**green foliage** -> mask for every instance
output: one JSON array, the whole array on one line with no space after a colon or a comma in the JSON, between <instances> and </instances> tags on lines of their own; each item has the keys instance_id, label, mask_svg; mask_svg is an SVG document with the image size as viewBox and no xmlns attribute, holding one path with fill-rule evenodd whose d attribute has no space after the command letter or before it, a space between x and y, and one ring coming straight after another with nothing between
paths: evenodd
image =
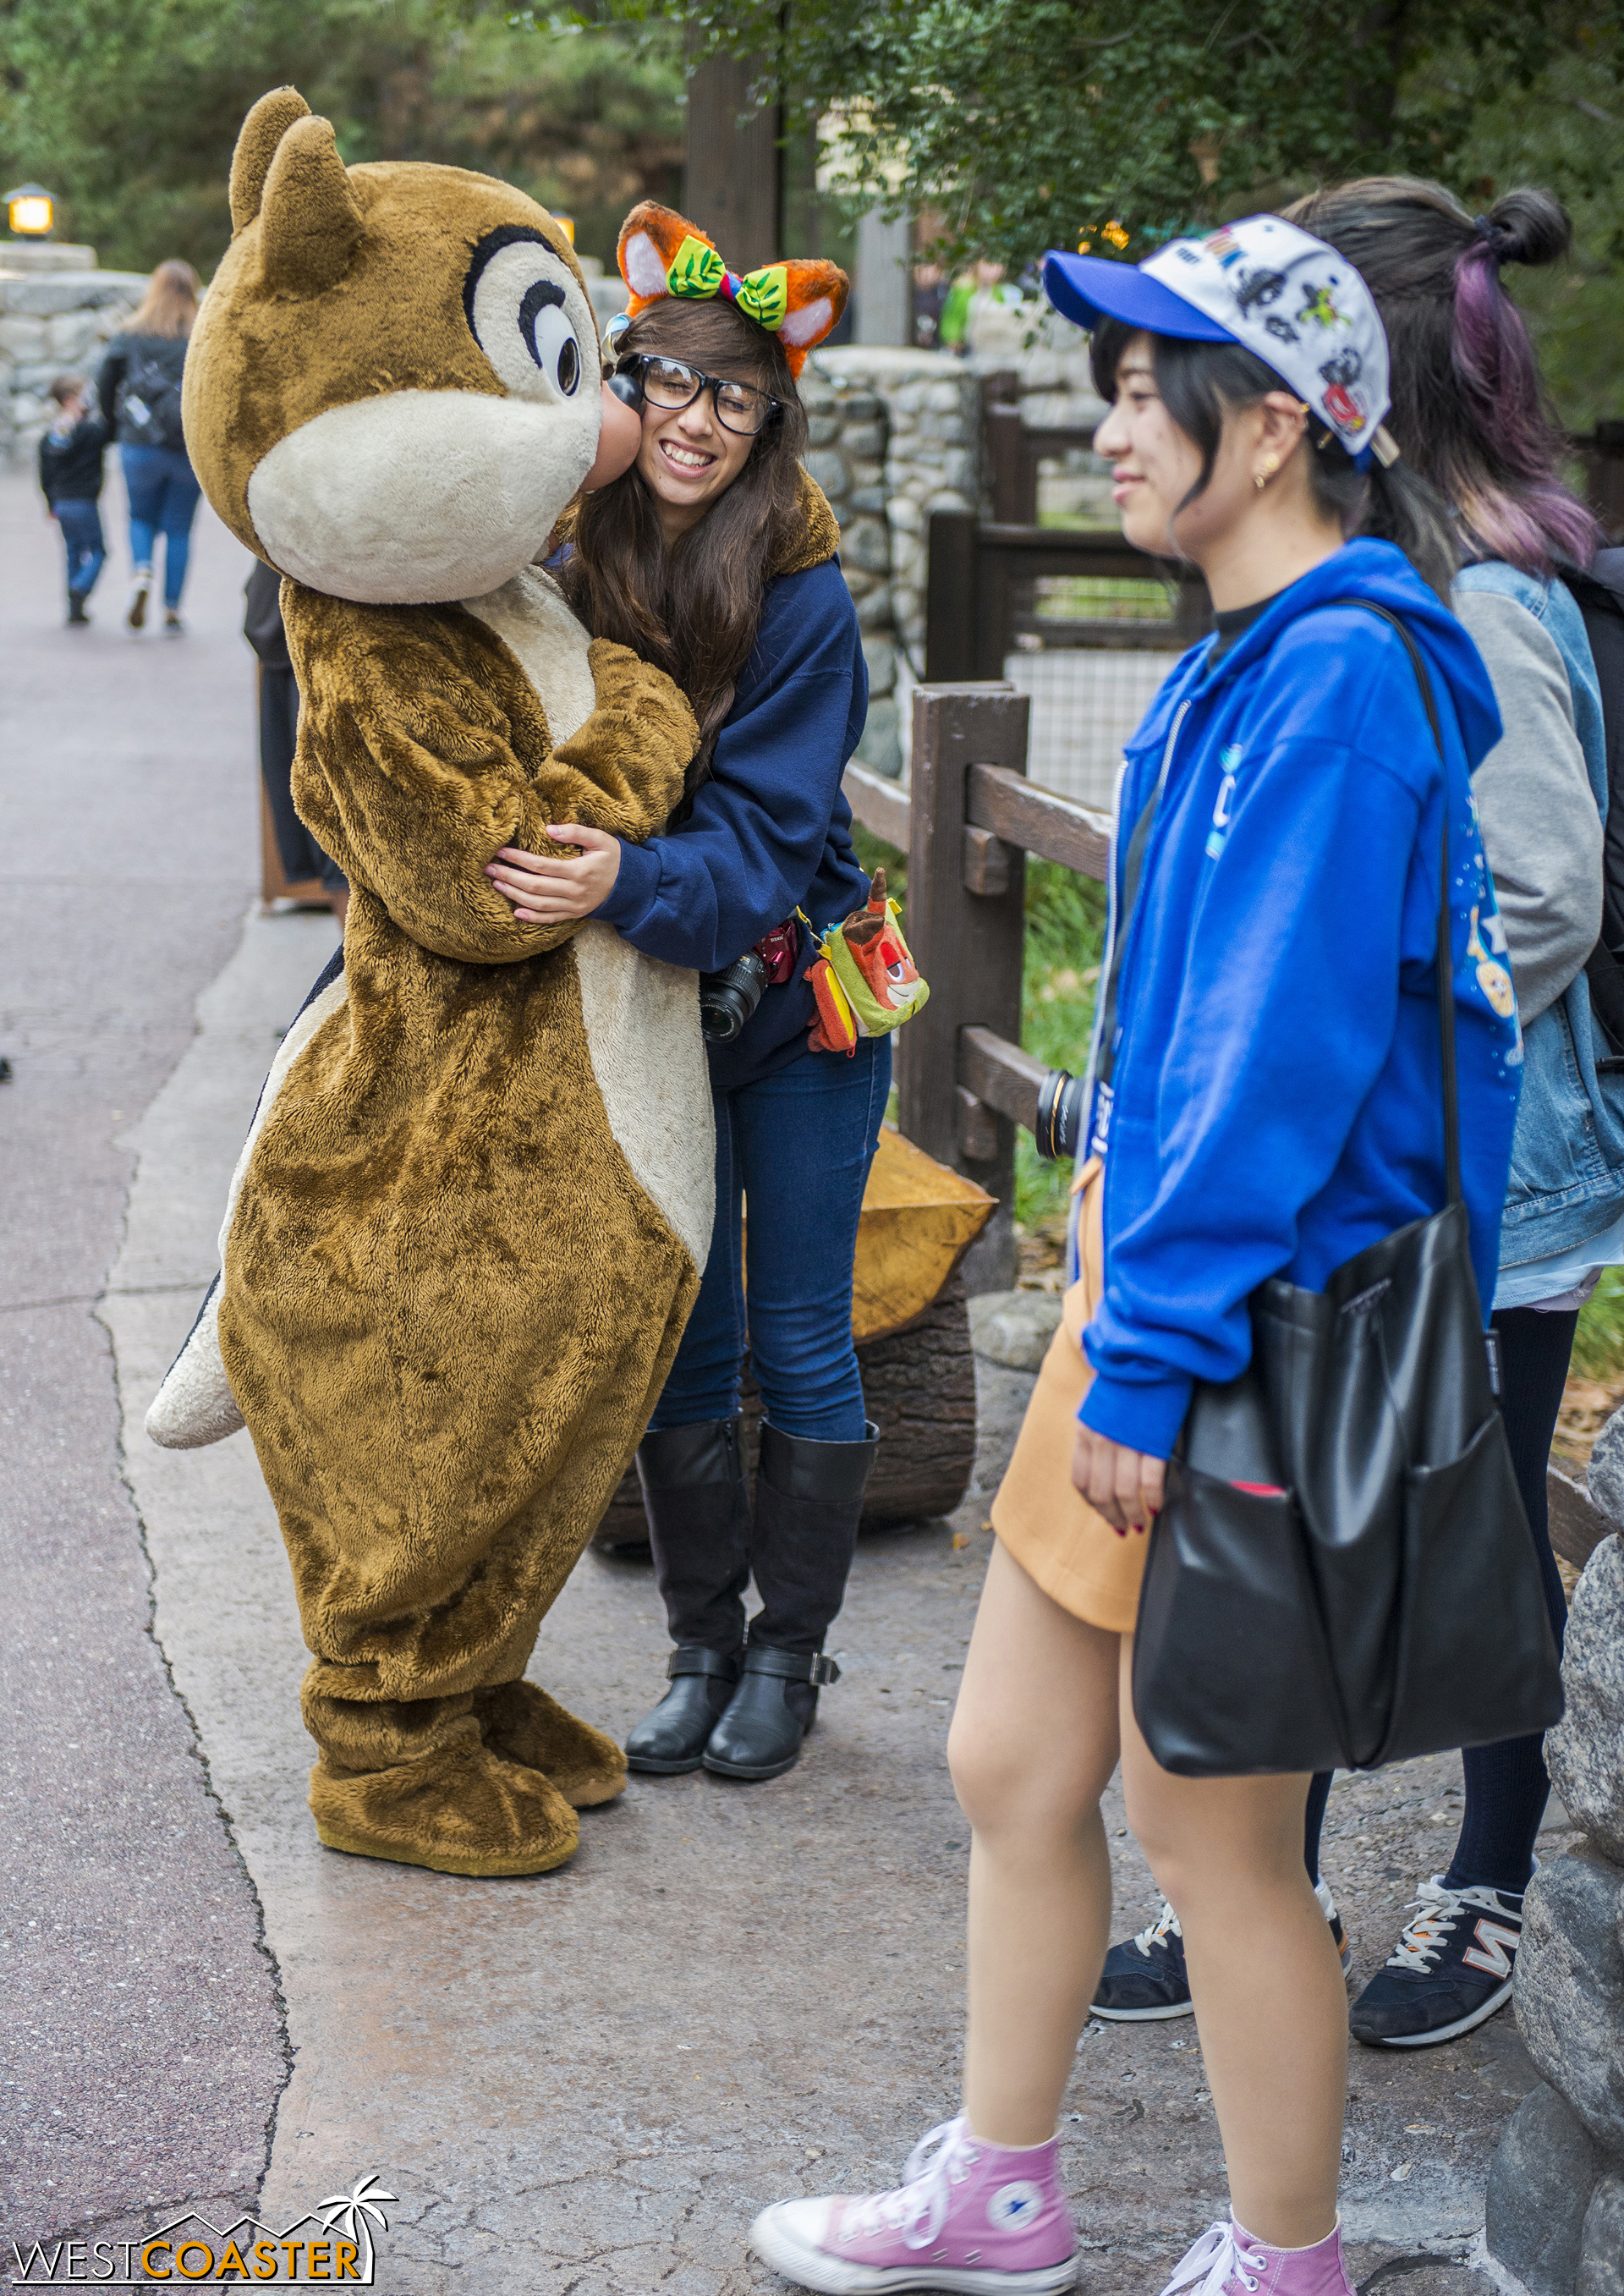
<instances>
[{"instance_id":1,"label":"green foliage","mask_svg":"<svg viewBox=\"0 0 1624 2296\"><path fill-rule=\"evenodd\" d=\"M640 196L677 196L683 153L679 37L666 25L638 39L565 27L515 38L504 10L471 9L460 21L431 0L0 0L0 167L42 181L62 199L61 236L91 241L108 266L140 269L180 254L208 273L230 237L226 186L232 149L244 112L267 89L291 80L334 126L345 160L426 159L499 175L578 220L578 246L611 261L619 219Z\"/></svg>"},{"instance_id":2,"label":"green foliage","mask_svg":"<svg viewBox=\"0 0 1624 2296\"><path fill-rule=\"evenodd\" d=\"M1470 151L1473 116L1486 96L1525 90L1608 11L1506 8L1500 0L1387 0L1349 12L1305 10L1296 0L1143 0L1128 12L1091 0L603 0L586 14L682 22L700 54L726 53L759 61L759 90L815 119L838 110L843 119L842 152L854 185L902 208L939 209L949 253L987 253L1019 269L1053 245L1074 245L1117 219L1129 234L1130 258L1194 220L1214 221L1316 181L1395 168L1446 176L1465 186L1480 171Z\"/></svg>"},{"instance_id":3,"label":"green foliage","mask_svg":"<svg viewBox=\"0 0 1624 2296\"><path fill-rule=\"evenodd\" d=\"M1046 1064L1080 1073L1087 1064L1106 924L1105 887L1057 865L1029 857L1026 866L1026 933L1024 947L1021 1040L1023 1047ZM1022 1128L1017 1135L1015 1209L1016 1219L1029 1230L1062 1214L1072 1168L1039 1159L1029 1135Z\"/></svg>"},{"instance_id":4,"label":"green foliage","mask_svg":"<svg viewBox=\"0 0 1624 2296\"><path fill-rule=\"evenodd\" d=\"M1572 1357L1572 1371L1582 1377L1610 1383L1624 1378L1624 1268L1609 1268L1603 1272L1593 1294L1580 1312Z\"/></svg>"}]
</instances>

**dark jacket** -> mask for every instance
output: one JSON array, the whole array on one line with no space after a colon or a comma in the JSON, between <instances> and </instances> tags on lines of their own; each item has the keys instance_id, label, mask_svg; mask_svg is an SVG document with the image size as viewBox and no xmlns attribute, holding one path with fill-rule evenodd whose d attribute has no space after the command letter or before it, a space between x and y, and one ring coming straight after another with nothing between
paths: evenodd
<instances>
[{"instance_id":1,"label":"dark jacket","mask_svg":"<svg viewBox=\"0 0 1624 2296\"><path fill-rule=\"evenodd\" d=\"M644 845L623 844L617 883L596 914L644 955L708 972L730 964L800 906L820 931L867 900L869 882L857 860L841 778L863 732L869 689L855 610L836 558L824 563L768 582L755 648L737 682L734 701L717 739L710 776L698 788L686 820ZM816 1007L804 974L814 955L803 928L801 953L790 981L767 990L738 1038L709 1047L713 1083L727 1090L774 1071L802 1054Z\"/></svg>"},{"instance_id":2,"label":"dark jacket","mask_svg":"<svg viewBox=\"0 0 1624 2296\"><path fill-rule=\"evenodd\" d=\"M64 438L48 432L40 439L38 450L39 481L47 501L53 508L59 501L96 502L103 484L103 454L111 434L108 424L97 415L87 412Z\"/></svg>"},{"instance_id":3,"label":"dark jacket","mask_svg":"<svg viewBox=\"0 0 1624 2296\"><path fill-rule=\"evenodd\" d=\"M156 446L184 449L179 411L180 385L187 350L187 338L121 332L111 340L96 383L103 419L112 427L119 446Z\"/></svg>"},{"instance_id":4,"label":"dark jacket","mask_svg":"<svg viewBox=\"0 0 1624 2296\"><path fill-rule=\"evenodd\" d=\"M243 633L265 668L291 675L291 665L280 605L282 575L260 560L252 567L244 586L245 606Z\"/></svg>"}]
</instances>

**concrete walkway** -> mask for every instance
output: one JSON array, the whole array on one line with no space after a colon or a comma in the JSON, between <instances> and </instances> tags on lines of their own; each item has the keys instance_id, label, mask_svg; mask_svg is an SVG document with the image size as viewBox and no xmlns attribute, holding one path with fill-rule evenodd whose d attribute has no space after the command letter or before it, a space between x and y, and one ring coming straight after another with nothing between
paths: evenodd
<instances>
[{"instance_id":1,"label":"concrete walkway","mask_svg":"<svg viewBox=\"0 0 1624 2296\"><path fill-rule=\"evenodd\" d=\"M7 1904L0 2000L13 2039L36 2004L35 2109L72 2126L20 2161L7 2186L6 2236L224 2194L238 2207L266 2169L258 2212L277 2226L371 2173L391 2195L376 2284L394 2295L732 2296L783 2285L742 2254L742 2226L767 2198L892 2181L915 2136L956 2109L966 1839L944 1767L945 1730L986 1557L985 1510L1029 1382L983 1365L982 1482L952 1524L865 1542L836 1639L845 1669L800 1767L767 1786L635 1780L619 1805L586 1815L575 1863L532 1882L467 1882L325 1853L309 1826L296 1686L305 1660L275 1522L247 1437L190 1456L154 1450L140 1422L210 1272L224 1187L277 1038L332 943L324 918L242 916L254 840L241 659L226 640L237 573L216 529L217 655L186 655L209 701L190 749L168 743L168 816L219 822L162 887L103 921L96 964L82 963L83 850L111 797L103 766L70 779L61 676L37 680L7 754L60 794L20 807L7 846L37 917L22 941L62 1042L62 1118L39 1153L28 1221L45 1283L79 1303L0 1319L15 1396L40 1349L15 1553L32 1605L6 1652L30 1736L11 1750L28 1861ZM1222 2206L1222 2161L1192 2025L1089 2029L1066 2108L1066 2168L1087 2239L1088 2296L1153 2296L1168 2265ZM1532 2070L1508 2016L1458 2045L1411 2058L1355 2053L1344 2207L1362 2273L1401 2254L1461 2255L1477 2233L1488 2155ZM1442 1862L1459 1801L1459 1763L1444 1758L1337 1786L1325 1867L1356 1939L1360 1981L1386 1954L1414 1882ZM647 1570L587 1556L546 1623L532 1673L578 1710L620 1734L657 1693L665 1638ZM111 1112L84 1084L119 1029L75 1018L99 999L149 1029L152 1052ZM1150 1917L1156 1893L1111 1799L1121 1931ZM82 1706L86 1646L99 1652L94 1747L58 1748L63 1679ZM127 2045L126 1960L168 1956L150 2022ZM80 1232L79 1134L106 1199L100 1226ZM271 1972L255 1948L256 1905L283 2005L292 2078L283 2092ZM111 738L125 691L112 675L84 705ZM140 1698L147 1718L137 1759L122 1715ZM1406 2296L1441 2296L1445 2277L1423 2268ZM129 1149L138 1160L114 1259ZM75 1338L46 1357L53 1314ZM86 1309L97 1292L113 1365ZM144 1640L149 1558L155 1644ZM115 2086L96 2057L122 2050Z\"/></svg>"}]
</instances>

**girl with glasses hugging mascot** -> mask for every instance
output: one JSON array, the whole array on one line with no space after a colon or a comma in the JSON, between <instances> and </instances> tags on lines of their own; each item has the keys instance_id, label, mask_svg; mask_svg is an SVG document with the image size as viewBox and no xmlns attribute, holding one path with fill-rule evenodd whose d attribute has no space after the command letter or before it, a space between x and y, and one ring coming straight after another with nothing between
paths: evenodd
<instances>
[{"instance_id":1,"label":"girl with glasses hugging mascot","mask_svg":"<svg viewBox=\"0 0 1624 2296\"><path fill-rule=\"evenodd\" d=\"M627 1740L632 1767L668 1775L700 1767L745 1781L778 1775L794 1762L833 1666L822 1648L842 1598L874 1447L851 1335L853 1268L858 1217L890 1086L889 1037L855 1033L835 1043L809 975L818 934L870 904L840 782L865 725L868 689L856 613L835 557L840 534L826 501L800 464L808 430L795 381L808 352L840 319L848 282L830 263L793 261L737 276L702 232L668 209L644 202L626 219L618 250L630 314L615 326L616 389L641 416L634 464L573 512L559 579L586 626L668 671L693 701L701 736L681 803L664 832L641 844L564 821L551 834L580 850L570 859L507 850L490 871L523 927L592 916L647 957L700 970L717 1120L717 1218L699 1300L637 1456L657 1574L672 1642L668 1694ZM748 1195L749 1351L766 1408L753 1506L741 1451L740 1375L746 1339L742 1199ZM745 1586L753 1574L760 1605L746 1633Z\"/></svg>"}]
</instances>

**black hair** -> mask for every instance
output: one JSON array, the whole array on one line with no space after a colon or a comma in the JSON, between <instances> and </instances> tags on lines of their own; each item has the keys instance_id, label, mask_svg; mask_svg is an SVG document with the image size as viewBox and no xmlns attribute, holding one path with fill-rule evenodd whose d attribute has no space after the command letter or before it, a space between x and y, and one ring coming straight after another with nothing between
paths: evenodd
<instances>
[{"instance_id":1,"label":"black hair","mask_svg":"<svg viewBox=\"0 0 1624 2296\"><path fill-rule=\"evenodd\" d=\"M1315 504L1336 521L1345 537L1366 536L1395 543L1429 586L1446 603L1459 559L1448 506L1425 480L1402 462L1360 470L1333 432L1311 412L1307 434L1297 450L1307 455L1310 488ZM1226 414L1255 405L1270 392L1294 389L1262 360L1238 344L1148 334L1157 386L1169 417L1202 455L1201 472L1178 510L1198 498L1211 480ZM1115 400L1118 367L1128 342L1144 331L1108 320L1094 331L1091 364L1096 390L1107 400Z\"/></svg>"},{"instance_id":2,"label":"black hair","mask_svg":"<svg viewBox=\"0 0 1624 2296\"><path fill-rule=\"evenodd\" d=\"M1410 463L1426 475L1457 510L1467 554L1504 560L1530 573L1548 574L1565 562L1587 568L1603 537L1598 521L1562 480L1567 444L1545 390L1522 316L1500 283L1502 265L1546 266L1567 254L1572 235L1569 216L1553 193L1536 188L1513 190L1475 218L1444 186L1417 178L1368 177L1312 193L1286 210L1287 217L1338 249L1358 269L1374 297L1389 337L1392 363L1390 428Z\"/></svg>"}]
</instances>

